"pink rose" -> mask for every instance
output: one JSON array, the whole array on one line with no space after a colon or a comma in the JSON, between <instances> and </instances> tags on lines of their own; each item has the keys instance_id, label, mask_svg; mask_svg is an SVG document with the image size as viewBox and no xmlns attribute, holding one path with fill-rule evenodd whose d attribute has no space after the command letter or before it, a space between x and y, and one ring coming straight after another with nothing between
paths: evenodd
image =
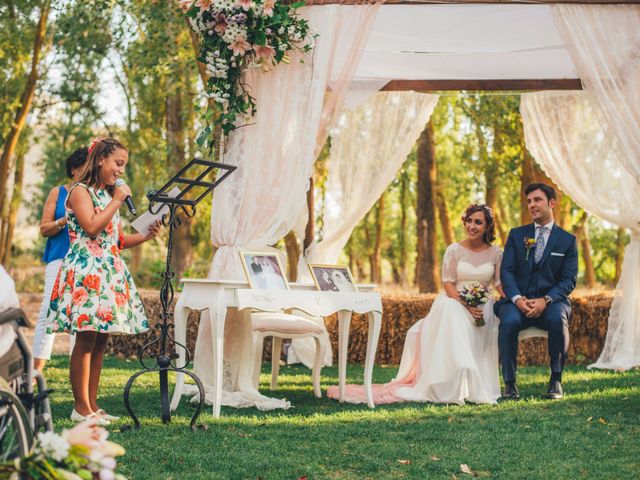
<instances>
[{"instance_id":1,"label":"pink rose","mask_svg":"<svg viewBox=\"0 0 640 480\"><path fill-rule=\"evenodd\" d=\"M88 293L84 288L80 287L73 291L72 298L72 300L73 304L78 305L83 305L88 299Z\"/></svg>"},{"instance_id":2,"label":"pink rose","mask_svg":"<svg viewBox=\"0 0 640 480\"><path fill-rule=\"evenodd\" d=\"M103 251L99 241L97 240L92 240L88 242L87 243L87 247L91 255L95 257L101 256L103 253Z\"/></svg>"}]
</instances>

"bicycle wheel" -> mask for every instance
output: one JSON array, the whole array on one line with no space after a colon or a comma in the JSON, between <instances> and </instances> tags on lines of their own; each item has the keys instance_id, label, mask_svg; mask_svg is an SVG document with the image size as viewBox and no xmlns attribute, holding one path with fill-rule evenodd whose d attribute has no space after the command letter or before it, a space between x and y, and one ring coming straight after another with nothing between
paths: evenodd
<instances>
[{"instance_id":1,"label":"bicycle wheel","mask_svg":"<svg viewBox=\"0 0 640 480\"><path fill-rule=\"evenodd\" d=\"M0 389L0 463L9 461L15 458L26 456L29 452L31 448L33 439L31 429L28 422L28 415L18 398L11 392Z\"/></svg>"}]
</instances>

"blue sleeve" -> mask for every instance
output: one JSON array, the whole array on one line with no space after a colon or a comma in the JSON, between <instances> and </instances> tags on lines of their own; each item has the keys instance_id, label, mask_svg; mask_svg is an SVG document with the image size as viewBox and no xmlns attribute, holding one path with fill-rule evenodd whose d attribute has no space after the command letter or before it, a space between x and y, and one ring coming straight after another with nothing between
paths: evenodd
<instances>
[{"instance_id":1,"label":"blue sleeve","mask_svg":"<svg viewBox=\"0 0 640 480\"><path fill-rule=\"evenodd\" d=\"M522 295L517 284L516 278L517 268L517 259L513 236L513 230L511 230L508 237L504 250L500 271L500 275L502 286L507 298L510 299L517 295Z\"/></svg>"},{"instance_id":2,"label":"blue sleeve","mask_svg":"<svg viewBox=\"0 0 640 480\"><path fill-rule=\"evenodd\" d=\"M564 261L561 272L560 279L557 284L552 287L546 294L555 302L567 299L569 295L575 288L577 280L578 266L578 254L576 237L572 236L570 246L566 251Z\"/></svg>"}]
</instances>

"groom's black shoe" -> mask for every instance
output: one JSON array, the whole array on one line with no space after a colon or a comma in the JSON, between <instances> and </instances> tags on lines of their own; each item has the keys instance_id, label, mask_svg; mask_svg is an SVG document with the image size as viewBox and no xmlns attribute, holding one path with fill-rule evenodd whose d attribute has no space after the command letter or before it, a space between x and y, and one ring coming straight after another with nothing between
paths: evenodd
<instances>
[{"instance_id":1,"label":"groom's black shoe","mask_svg":"<svg viewBox=\"0 0 640 480\"><path fill-rule=\"evenodd\" d=\"M520 399L520 395L516 385L515 382L513 383L509 383L505 384L505 388L501 398L504 400L518 400Z\"/></svg>"},{"instance_id":2,"label":"groom's black shoe","mask_svg":"<svg viewBox=\"0 0 640 480\"><path fill-rule=\"evenodd\" d=\"M563 392L561 382L556 380L550 381L548 390L546 396L547 399L555 400L563 398Z\"/></svg>"}]
</instances>

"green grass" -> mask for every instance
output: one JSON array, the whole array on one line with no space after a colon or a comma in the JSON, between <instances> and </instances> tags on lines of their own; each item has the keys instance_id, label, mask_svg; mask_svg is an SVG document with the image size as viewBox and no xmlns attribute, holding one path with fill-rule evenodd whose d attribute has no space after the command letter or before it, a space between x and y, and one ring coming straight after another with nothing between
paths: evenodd
<instances>
[{"instance_id":1,"label":"green grass","mask_svg":"<svg viewBox=\"0 0 640 480\"><path fill-rule=\"evenodd\" d=\"M123 445L128 453L121 459L119 471L134 479L206 479L210 478L251 479L296 479L305 476L311 479L447 478L472 478L461 472L460 464L467 464L477 477L526 479L575 478L639 478L640 471L640 370L621 373L589 371L581 367L570 367L565 375L566 398L552 403L542 399L549 370L542 367L520 368L519 384L524 400L490 405L447 406L422 404L402 404L381 406L373 410L313 397L308 371L300 367L282 367L279 389L272 395L289 399L295 407L285 411L261 412L255 409L223 409L222 419L213 420L209 407L199 420L208 425L208 431L191 432L187 425L195 407L183 401L169 425L163 425L159 418L158 374L148 373L138 379L132 395L132 405L141 418L142 430L120 433L118 427L127 420L110 427L111 439ZM101 393L102 405L111 413L125 416L122 395L124 383L139 367L138 363L109 358L105 362ZM57 391L52 395L56 429L68 428L72 399L67 377L67 357L55 357L46 369L49 386ZM374 382L382 383L390 380L397 370L392 367L375 367ZM337 369L325 368L322 374L323 388L337 383ZM350 365L348 382L362 382L362 367ZM261 383L265 393L268 376L264 372Z\"/></svg>"}]
</instances>

